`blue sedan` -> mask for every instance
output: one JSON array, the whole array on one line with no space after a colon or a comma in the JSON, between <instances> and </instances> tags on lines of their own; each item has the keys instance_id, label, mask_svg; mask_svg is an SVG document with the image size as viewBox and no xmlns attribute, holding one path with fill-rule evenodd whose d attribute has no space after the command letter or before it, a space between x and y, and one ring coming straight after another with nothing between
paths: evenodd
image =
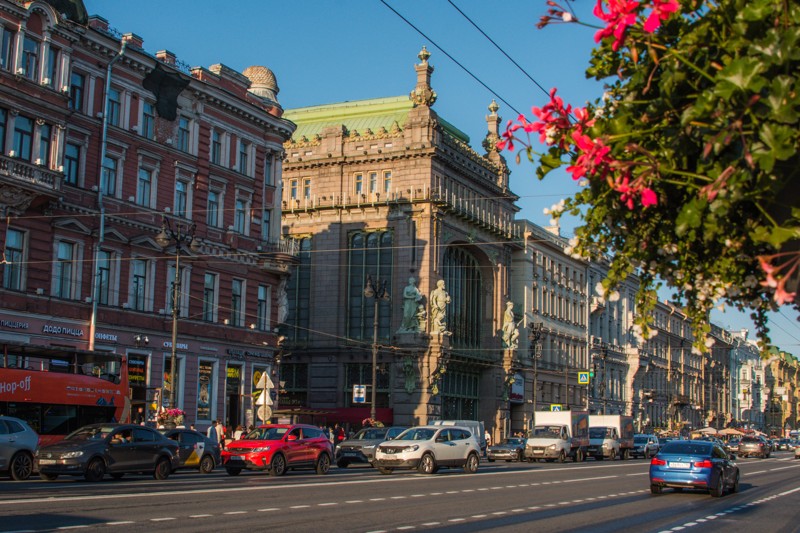
<instances>
[{"instance_id":1,"label":"blue sedan","mask_svg":"<svg viewBox=\"0 0 800 533\"><path fill-rule=\"evenodd\" d=\"M697 489L707 491L714 497L721 497L728 488L732 492L739 491L740 471L732 457L718 443L708 441L690 440L686 441L670 441L652 458L649 471L651 494L660 494L665 486L679 491L685 489Z\"/></svg>"}]
</instances>

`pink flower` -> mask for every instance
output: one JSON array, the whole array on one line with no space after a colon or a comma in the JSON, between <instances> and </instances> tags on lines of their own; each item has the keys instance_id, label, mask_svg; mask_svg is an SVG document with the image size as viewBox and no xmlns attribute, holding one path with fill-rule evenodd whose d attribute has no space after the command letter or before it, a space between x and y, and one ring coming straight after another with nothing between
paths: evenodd
<instances>
[{"instance_id":1,"label":"pink flower","mask_svg":"<svg viewBox=\"0 0 800 533\"><path fill-rule=\"evenodd\" d=\"M644 207L646 207L657 204L658 199L656 194L653 190L648 188L644 188L641 192L641 202Z\"/></svg>"},{"instance_id":2,"label":"pink flower","mask_svg":"<svg viewBox=\"0 0 800 533\"><path fill-rule=\"evenodd\" d=\"M677 0L653 0L652 11L645 22L643 30L648 33L652 33L660 27L662 21L668 19L671 14L679 10L679 4Z\"/></svg>"},{"instance_id":3,"label":"pink flower","mask_svg":"<svg viewBox=\"0 0 800 533\"><path fill-rule=\"evenodd\" d=\"M597 4L594 10L594 15L607 23L606 27L596 32L595 37L595 42L600 42L605 38L613 35L615 40L612 46L613 51L617 51L624 42L627 27L632 26L636 21L637 12L640 7L639 1L631 0L606 0L610 12L606 13L603 9L603 0L597 0Z\"/></svg>"}]
</instances>

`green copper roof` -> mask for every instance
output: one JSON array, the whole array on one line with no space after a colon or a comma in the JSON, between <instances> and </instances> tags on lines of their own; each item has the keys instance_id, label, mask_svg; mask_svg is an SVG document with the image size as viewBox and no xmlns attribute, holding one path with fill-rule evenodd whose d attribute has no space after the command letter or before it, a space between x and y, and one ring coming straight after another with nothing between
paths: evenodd
<instances>
[{"instance_id":1,"label":"green copper roof","mask_svg":"<svg viewBox=\"0 0 800 533\"><path fill-rule=\"evenodd\" d=\"M356 130L362 135L369 129L375 134L383 128L387 131L391 131L395 122L401 129L407 120L408 114L413 108L413 102L406 96L390 97L346 102L291 109L285 110L283 117L297 124L297 128L293 135L293 139L299 139L304 136L310 139L327 127L344 125L348 131ZM468 144L469 137L439 116L442 127L450 134Z\"/></svg>"}]
</instances>

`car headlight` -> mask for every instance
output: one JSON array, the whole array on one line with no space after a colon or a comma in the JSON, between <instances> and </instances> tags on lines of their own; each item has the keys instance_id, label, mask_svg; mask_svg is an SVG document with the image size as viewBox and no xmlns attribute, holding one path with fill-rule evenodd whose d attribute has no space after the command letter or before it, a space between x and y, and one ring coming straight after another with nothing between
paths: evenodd
<instances>
[{"instance_id":1,"label":"car headlight","mask_svg":"<svg viewBox=\"0 0 800 533\"><path fill-rule=\"evenodd\" d=\"M362 450L373 449L377 446L374 445L366 445L362 447Z\"/></svg>"},{"instance_id":2,"label":"car headlight","mask_svg":"<svg viewBox=\"0 0 800 533\"><path fill-rule=\"evenodd\" d=\"M547 447L549 448L547 449L554 450L556 449L556 446L557 445L553 444Z\"/></svg>"},{"instance_id":3,"label":"car headlight","mask_svg":"<svg viewBox=\"0 0 800 533\"><path fill-rule=\"evenodd\" d=\"M410 451L415 451L419 450L420 446L415 444L407 449Z\"/></svg>"},{"instance_id":4,"label":"car headlight","mask_svg":"<svg viewBox=\"0 0 800 533\"><path fill-rule=\"evenodd\" d=\"M266 447L262 447L254 448L253 447L252 452L266 452L270 451L271 447L272 446L264 446Z\"/></svg>"},{"instance_id":5,"label":"car headlight","mask_svg":"<svg viewBox=\"0 0 800 533\"><path fill-rule=\"evenodd\" d=\"M83 451L71 451L73 452L68 452L61 455L62 460L63 459L70 459L79 457L85 454L84 453Z\"/></svg>"}]
</instances>

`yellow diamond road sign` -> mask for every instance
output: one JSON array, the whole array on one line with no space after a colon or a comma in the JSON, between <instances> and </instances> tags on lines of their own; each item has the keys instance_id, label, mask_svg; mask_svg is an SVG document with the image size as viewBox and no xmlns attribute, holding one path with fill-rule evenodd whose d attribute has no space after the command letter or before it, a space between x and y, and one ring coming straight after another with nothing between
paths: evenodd
<instances>
[{"instance_id":1,"label":"yellow diamond road sign","mask_svg":"<svg viewBox=\"0 0 800 533\"><path fill-rule=\"evenodd\" d=\"M578 373L578 384L589 384L590 380L589 372L587 371L581 371L579 372Z\"/></svg>"}]
</instances>

